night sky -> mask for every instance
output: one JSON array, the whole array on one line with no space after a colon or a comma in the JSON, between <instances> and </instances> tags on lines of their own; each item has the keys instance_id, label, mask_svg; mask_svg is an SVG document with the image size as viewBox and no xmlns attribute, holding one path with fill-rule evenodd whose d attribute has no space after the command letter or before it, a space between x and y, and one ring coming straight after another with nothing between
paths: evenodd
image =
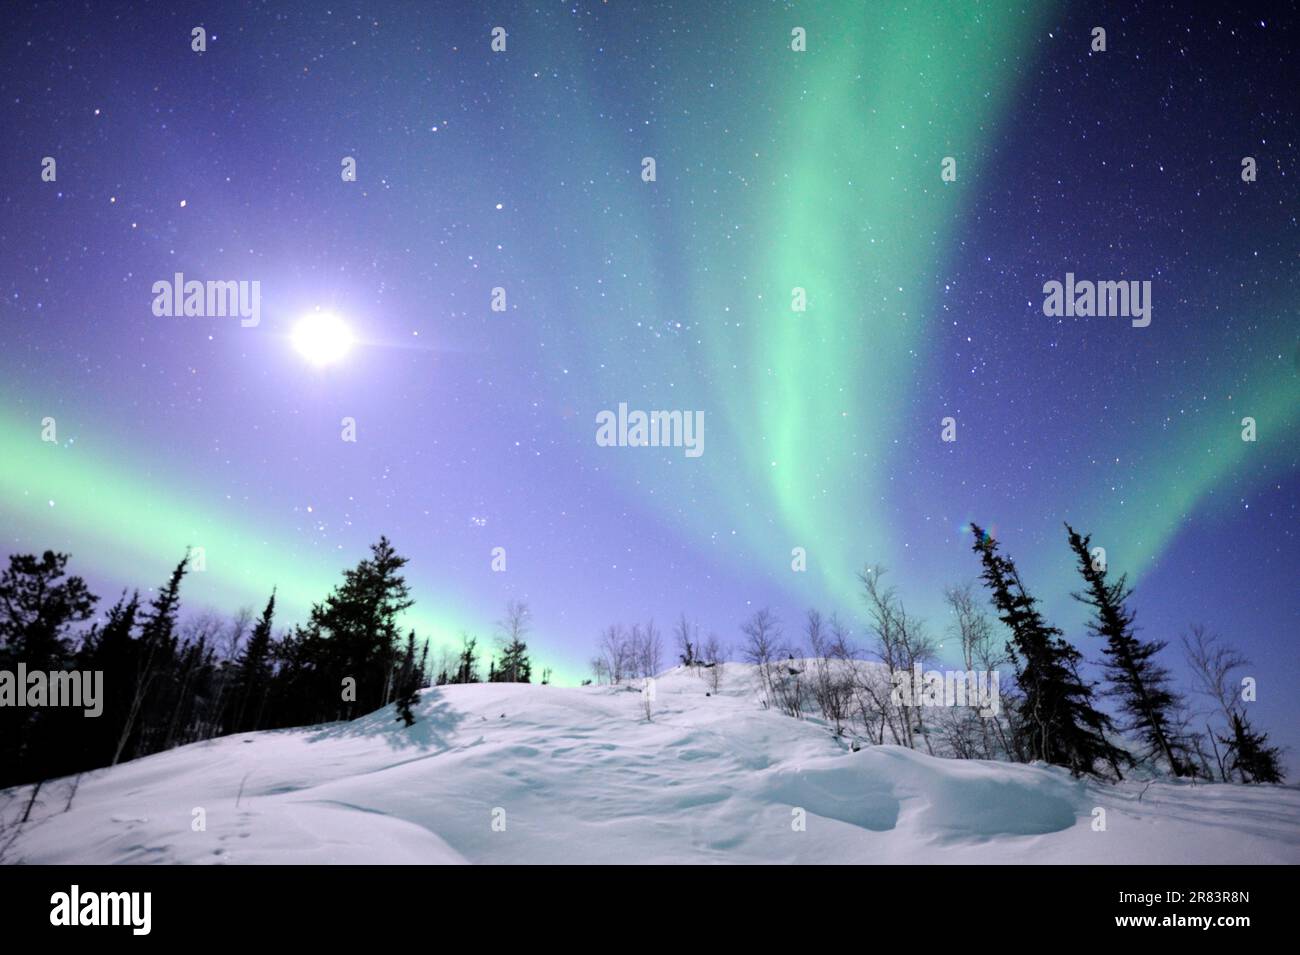
<instances>
[{"instance_id":1,"label":"night sky","mask_svg":"<svg viewBox=\"0 0 1300 955\"><path fill-rule=\"evenodd\" d=\"M1062 521L1089 533L1133 583L1142 636L1172 641L1165 660L1182 676L1176 638L1195 622L1221 634L1253 660L1259 725L1300 750L1297 499L1300 486L1298 20L1295 4L1189 4L909 3L547 3L8 4L0 46L0 345L0 532L9 551L65 550L108 605L123 586L157 587L188 546L204 547L207 569L185 583L187 609L260 607L274 584L285 624L303 616L382 533L411 559L415 627L441 644L467 629L487 637L507 597L531 603L535 660L576 683L604 624L655 618L665 633L680 610L734 644L747 614L769 604L794 634L806 607L840 611L863 637L857 570L882 562L909 607L944 633L943 586L977 577L968 522L990 529L1057 624L1094 660ZM628 407L703 411L705 450L597 447L596 414ZM1152 281L1151 326L1115 317L1045 317L1043 283L1079 279ZM154 316L152 285L185 278L261 282L261 318ZM337 315L356 340L340 360L320 367L294 348L293 328L313 312ZM1092 27L1107 28L1107 52L1090 51ZM793 547L807 548L807 573L791 571ZM192 27L207 30L207 52L191 51ZM807 52L791 51L792 28L807 30ZM1242 182L1244 156L1257 159L1258 181ZM357 181L341 180L342 157L356 158ZM507 51L490 50L494 26L506 28ZM957 159L957 181L941 180L943 157ZM807 311L791 310L793 287L807 289ZM1257 420L1257 441L1241 440L1244 416ZM656 182L642 181L642 157L656 159ZM506 572L492 571L492 548L506 548ZM57 181L41 181L45 156L57 160ZM56 419L57 442L41 441L44 418ZM951 416L958 440L941 441L941 419ZM493 288L506 289L505 312L490 309ZM356 420L356 442L341 440L343 418Z\"/></svg>"}]
</instances>

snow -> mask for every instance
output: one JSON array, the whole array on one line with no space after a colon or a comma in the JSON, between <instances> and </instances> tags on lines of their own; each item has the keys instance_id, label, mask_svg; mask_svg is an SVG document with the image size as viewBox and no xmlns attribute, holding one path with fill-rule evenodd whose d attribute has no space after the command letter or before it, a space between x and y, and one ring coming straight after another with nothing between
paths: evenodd
<instances>
[{"instance_id":1,"label":"snow","mask_svg":"<svg viewBox=\"0 0 1300 955\"><path fill-rule=\"evenodd\" d=\"M797 720L757 705L750 668L728 663L717 695L697 672L671 670L656 681L652 721L636 689L489 684L425 689L411 729L395 721L392 706L348 723L235 735L189 746L84 775L69 811L63 812L70 780L47 783L35 813L7 857L29 863L765 863L1300 863L1300 791L1292 787L1082 782L1053 767L942 759L886 744L853 752L816 719ZM30 788L4 793L6 818ZM1096 808L1105 810L1105 831L1093 829ZM195 809L204 810L206 828L196 832ZM805 831L795 829L799 809L807 815Z\"/></svg>"}]
</instances>

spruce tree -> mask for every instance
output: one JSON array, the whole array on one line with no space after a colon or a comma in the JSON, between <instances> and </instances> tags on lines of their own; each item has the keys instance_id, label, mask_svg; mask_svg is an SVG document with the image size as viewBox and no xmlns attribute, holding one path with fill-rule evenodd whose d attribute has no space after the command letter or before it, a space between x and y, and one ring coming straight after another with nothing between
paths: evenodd
<instances>
[{"instance_id":1,"label":"spruce tree","mask_svg":"<svg viewBox=\"0 0 1300 955\"><path fill-rule=\"evenodd\" d=\"M501 663L495 670L494 682L508 682L529 683L531 679L531 663L527 655L527 645L521 640L515 639L503 648Z\"/></svg>"},{"instance_id":2,"label":"spruce tree","mask_svg":"<svg viewBox=\"0 0 1300 955\"><path fill-rule=\"evenodd\" d=\"M321 679L313 681L326 699L339 701L331 718L349 718L378 709L388 701L393 669L397 658L398 617L414 603L401 571L408 559L397 554L385 536L371 547L371 556L344 573L344 581L324 602L313 607L309 623L304 633L306 644L320 651ZM356 701L341 699L340 688L348 677L356 681Z\"/></svg>"},{"instance_id":3,"label":"spruce tree","mask_svg":"<svg viewBox=\"0 0 1300 955\"><path fill-rule=\"evenodd\" d=\"M1067 523L1068 541L1078 560L1078 569L1086 584L1086 589L1071 596L1093 609L1093 619L1087 624L1090 632L1106 641L1104 670L1108 686L1104 695L1116 699L1126 720L1120 730L1133 734L1144 747L1143 758L1157 757L1164 760L1175 776L1192 775L1192 763L1177 732L1174 714L1181 702L1179 695L1169 687L1169 673L1152 658L1167 645L1164 641L1141 642L1135 635L1135 614L1125 606L1133 591L1127 585L1126 574L1111 582L1106 569L1095 562L1090 550L1091 537L1081 535Z\"/></svg>"},{"instance_id":4,"label":"spruce tree","mask_svg":"<svg viewBox=\"0 0 1300 955\"><path fill-rule=\"evenodd\" d=\"M167 683L167 677L174 676L176 640L175 630L179 604L180 585L188 569L190 557L188 553L170 575L168 582L150 603L141 620L139 637L132 648L134 672L131 676L131 694L110 765L116 765L129 750L136 755L148 751L150 731L154 726L150 705L156 685Z\"/></svg>"},{"instance_id":5,"label":"spruce tree","mask_svg":"<svg viewBox=\"0 0 1300 955\"><path fill-rule=\"evenodd\" d=\"M404 658L395 679L395 705L398 714L396 718L404 721L405 726L412 726L415 721L413 708L419 701L419 690L422 684L422 673L416 662L414 643L414 631L408 634Z\"/></svg>"},{"instance_id":6,"label":"spruce tree","mask_svg":"<svg viewBox=\"0 0 1300 955\"><path fill-rule=\"evenodd\" d=\"M261 616L258 620L235 664L236 675L235 712L232 731L238 732L259 729L262 713L262 705L271 676L272 630L276 597L274 589Z\"/></svg>"},{"instance_id":7,"label":"spruce tree","mask_svg":"<svg viewBox=\"0 0 1300 955\"><path fill-rule=\"evenodd\" d=\"M471 638L466 635L462 635L463 644L458 663L458 668L455 679L451 682L459 684L480 683L477 668L477 638Z\"/></svg>"},{"instance_id":8,"label":"spruce tree","mask_svg":"<svg viewBox=\"0 0 1300 955\"><path fill-rule=\"evenodd\" d=\"M1245 783L1281 783L1285 780L1280 764L1281 751L1278 747L1268 746L1268 734L1255 732L1244 715L1236 710L1231 715L1231 735L1218 737L1228 748L1229 769L1237 771Z\"/></svg>"},{"instance_id":9,"label":"spruce tree","mask_svg":"<svg viewBox=\"0 0 1300 955\"><path fill-rule=\"evenodd\" d=\"M527 649L524 638L530 628L532 615L528 606L523 600L509 600L506 605L504 617L497 622L498 638L502 653L500 665L496 667L495 682L531 682L531 665L527 656Z\"/></svg>"},{"instance_id":10,"label":"spruce tree","mask_svg":"<svg viewBox=\"0 0 1300 955\"><path fill-rule=\"evenodd\" d=\"M1105 732L1112 728L1110 719L1092 705L1092 687L1077 674L1081 654L1063 638L1061 631L1047 623L1037 608L1037 600L1028 594L1011 559L998 553L997 542L979 526L971 525L974 536L973 548L980 556L984 569L981 576L990 590L992 603L1012 634L1008 649L1017 672L1017 682L1023 696L1019 706L1018 744L1029 758L1067 767L1073 775L1098 775L1098 763L1110 766L1116 777L1123 778L1118 765L1125 755L1106 739Z\"/></svg>"}]
</instances>

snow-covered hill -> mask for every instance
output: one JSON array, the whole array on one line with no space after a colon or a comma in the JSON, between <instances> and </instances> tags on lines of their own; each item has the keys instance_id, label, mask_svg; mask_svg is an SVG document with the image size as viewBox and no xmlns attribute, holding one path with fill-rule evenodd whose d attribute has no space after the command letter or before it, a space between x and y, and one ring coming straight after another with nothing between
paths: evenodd
<instances>
[{"instance_id":1,"label":"snow-covered hill","mask_svg":"<svg viewBox=\"0 0 1300 955\"><path fill-rule=\"evenodd\" d=\"M1092 863L1300 863L1300 791L1290 787L1082 783L1052 768L938 759L890 745L850 752L817 721L800 721L757 706L746 666L728 663L720 694L711 695L699 675L674 669L657 680L652 722L647 722L640 693L621 688L486 684L425 690L414 728L402 728L389 708L348 723L234 735L84 775L70 809L64 811L70 780L47 784L30 822L6 860L34 863L406 863L509 862ZM1094 810L1105 810L1105 831L1094 829ZM31 789L9 792L8 812Z\"/></svg>"}]
</instances>

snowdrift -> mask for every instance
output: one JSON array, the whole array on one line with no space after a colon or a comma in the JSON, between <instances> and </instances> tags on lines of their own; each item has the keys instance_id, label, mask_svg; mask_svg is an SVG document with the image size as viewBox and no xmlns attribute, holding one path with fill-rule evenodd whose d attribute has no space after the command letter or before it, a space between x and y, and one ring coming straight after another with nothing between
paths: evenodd
<instances>
[{"instance_id":1,"label":"snowdrift","mask_svg":"<svg viewBox=\"0 0 1300 955\"><path fill-rule=\"evenodd\" d=\"M749 667L727 663L718 694L697 673L676 669L657 679L650 722L637 689L486 684L424 690L415 727L402 728L390 707L351 722L237 735L191 745L83 776L70 808L64 811L71 780L51 782L6 860L33 863L943 863L1300 863L1300 792L1293 787L1081 782L1056 768L938 759L891 745L852 751L816 720L796 720L758 706ZM6 818L30 788L4 793Z\"/></svg>"}]
</instances>

